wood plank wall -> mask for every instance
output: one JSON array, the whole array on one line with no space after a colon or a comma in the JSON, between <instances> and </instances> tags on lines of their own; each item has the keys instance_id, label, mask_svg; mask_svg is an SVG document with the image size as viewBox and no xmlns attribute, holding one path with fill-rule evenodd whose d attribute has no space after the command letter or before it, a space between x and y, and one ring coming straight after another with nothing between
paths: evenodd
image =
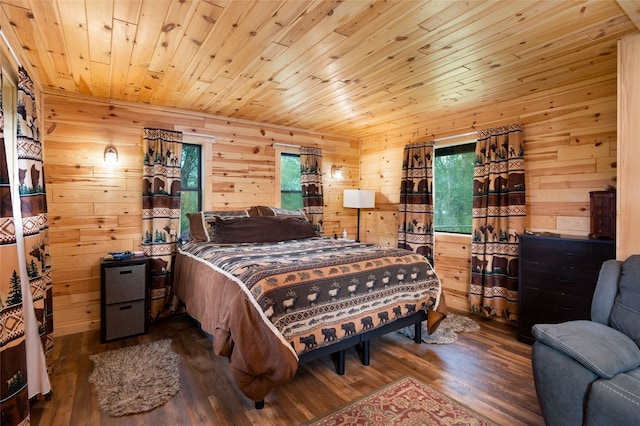
<instances>
[{"instance_id":1,"label":"wood plank wall","mask_svg":"<svg viewBox=\"0 0 640 426\"><path fill-rule=\"evenodd\" d=\"M446 121L429 122L417 129L398 129L359 142L339 137L171 110L68 96L57 93L45 93L44 143L50 215L56 333L60 335L99 327L99 258L110 250L137 250L140 238L141 129L146 126L166 127L169 122L178 130L214 134L217 138L207 162L208 185L212 194L205 208L236 208L259 203L273 204L275 170L272 142L322 146L324 154L323 168L326 211L326 234L340 233L345 226L351 236L355 234L355 210L341 208L342 188L359 187L376 190L376 208L362 211L361 239L366 242L393 245L397 244L397 213L402 150L405 144L431 136L442 137L519 121L524 127L527 162L528 229L586 236L589 231L589 191L602 189L606 184L616 184L616 75L606 75L551 91L536 93L512 102L491 105L481 111L468 111L451 115ZM468 309L470 242L469 237L443 234L436 237L436 268L446 290L449 305L458 309ZM103 149L110 141L117 145L121 159L116 169L105 168L102 161ZM332 164L341 164L345 173L344 181L334 181L329 177Z\"/></svg>"},{"instance_id":2,"label":"wood plank wall","mask_svg":"<svg viewBox=\"0 0 640 426\"><path fill-rule=\"evenodd\" d=\"M618 154L620 194L617 198L618 225L616 242L618 259L625 259L630 255L640 253L640 233L637 228L640 205L640 169L636 163L640 157L640 94L640 35L634 35L623 38L618 44L618 99L619 117L618 128L620 143Z\"/></svg>"},{"instance_id":3,"label":"wood plank wall","mask_svg":"<svg viewBox=\"0 0 640 426\"><path fill-rule=\"evenodd\" d=\"M439 138L517 122L521 123L524 129L528 220L526 229L585 236L590 232L589 215L589 191L602 190L607 184L616 185L616 137L616 74L601 76L558 89L535 93L511 102L488 105L480 111L469 111L453 114L444 121L425 122L419 129L397 129L389 133L361 141L361 164L362 188L377 190L376 209L363 215L368 242L391 245L397 244L397 214L403 146L408 143L435 137ZM437 234L435 250L435 268L447 293L447 305L464 310L468 309L468 287L470 276L470 237L457 235Z\"/></svg>"},{"instance_id":4,"label":"wood plank wall","mask_svg":"<svg viewBox=\"0 0 640 426\"><path fill-rule=\"evenodd\" d=\"M65 95L56 93L45 93L43 135L48 207L50 219L50 235L54 299L55 335L61 335L100 328L100 258L110 251L139 250L141 235L142 154L141 141L143 127L155 127L215 135L215 143L206 149L209 155L205 162L206 187L209 192L204 209L226 209L243 208L258 204L275 205L275 152L272 143L318 146L323 149L323 186L325 194L325 235L341 234L344 228L354 236L356 224L355 209L342 209L342 189L357 187L359 145L358 141L337 136L229 119L223 119L195 113ZM115 145L119 153L118 166L106 167L103 160L104 148L111 143ZM335 163L342 166L345 179L338 181L331 179L330 169Z\"/></svg>"}]
</instances>

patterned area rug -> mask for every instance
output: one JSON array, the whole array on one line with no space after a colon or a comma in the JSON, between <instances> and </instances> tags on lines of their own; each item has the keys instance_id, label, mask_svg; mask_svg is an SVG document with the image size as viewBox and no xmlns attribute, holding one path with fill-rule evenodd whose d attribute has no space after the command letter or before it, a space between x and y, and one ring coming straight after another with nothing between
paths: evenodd
<instances>
[{"instance_id":1,"label":"patterned area rug","mask_svg":"<svg viewBox=\"0 0 640 426\"><path fill-rule=\"evenodd\" d=\"M432 335L428 335L426 327L426 322L423 322L422 327L422 340L424 343L437 344L449 344L457 341L459 332L474 332L480 330L480 325L472 319L465 316L452 313L449 313L445 319L441 323L436 331ZM415 334L413 326L408 326L397 331L413 339Z\"/></svg>"},{"instance_id":2,"label":"patterned area rug","mask_svg":"<svg viewBox=\"0 0 640 426\"><path fill-rule=\"evenodd\" d=\"M448 425L467 425L479 426L495 424L478 413L429 387L413 378L407 376L389 384L326 415L307 423L308 426L367 425Z\"/></svg>"},{"instance_id":3,"label":"patterned area rug","mask_svg":"<svg viewBox=\"0 0 640 426\"><path fill-rule=\"evenodd\" d=\"M165 339L147 344L143 344L95 354L88 358L94 363L94 368L89 377L89 382L96 386L99 406L101 411L113 417L148 411L163 404L172 398L180 389L180 378L179 369L180 357L171 348L171 339Z\"/></svg>"}]
</instances>

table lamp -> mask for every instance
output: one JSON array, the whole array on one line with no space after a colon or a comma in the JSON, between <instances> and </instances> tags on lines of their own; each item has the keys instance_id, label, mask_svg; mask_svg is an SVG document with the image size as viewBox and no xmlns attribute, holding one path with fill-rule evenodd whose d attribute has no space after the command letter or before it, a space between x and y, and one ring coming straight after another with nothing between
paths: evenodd
<instances>
[{"instance_id":1,"label":"table lamp","mask_svg":"<svg viewBox=\"0 0 640 426\"><path fill-rule=\"evenodd\" d=\"M357 208L357 233L356 242L360 242L359 234L360 230L360 208L371 208L375 207L375 190L365 190L357 189L355 190L344 190L343 201L343 207L348 208Z\"/></svg>"}]
</instances>

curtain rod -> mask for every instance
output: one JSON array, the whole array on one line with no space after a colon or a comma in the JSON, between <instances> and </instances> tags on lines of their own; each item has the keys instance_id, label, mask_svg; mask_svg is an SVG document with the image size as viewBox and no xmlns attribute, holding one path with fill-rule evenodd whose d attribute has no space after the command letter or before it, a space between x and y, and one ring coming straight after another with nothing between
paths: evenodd
<instances>
[{"instance_id":1,"label":"curtain rod","mask_svg":"<svg viewBox=\"0 0 640 426\"><path fill-rule=\"evenodd\" d=\"M188 132L182 132L183 135L192 136L202 137L211 139L213 140L212 143L214 143L216 138L215 137L214 135L200 133Z\"/></svg>"},{"instance_id":2,"label":"curtain rod","mask_svg":"<svg viewBox=\"0 0 640 426\"><path fill-rule=\"evenodd\" d=\"M473 132L468 132L466 133L448 136L434 139L434 142L440 142L452 139L464 137L473 135L477 135L477 131L471 131Z\"/></svg>"},{"instance_id":3,"label":"curtain rod","mask_svg":"<svg viewBox=\"0 0 640 426\"><path fill-rule=\"evenodd\" d=\"M22 66L21 63L13 49L7 39L6 36L1 28L0 29L0 35L7 47L10 52L14 58L20 68Z\"/></svg>"},{"instance_id":4,"label":"curtain rod","mask_svg":"<svg viewBox=\"0 0 640 426\"><path fill-rule=\"evenodd\" d=\"M291 144L281 143L274 142L273 144L272 142L272 147L278 146L283 147L296 148L300 148L303 146Z\"/></svg>"},{"instance_id":5,"label":"curtain rod","mask_svg":"<svg viewBox=\"0 0 640 426\"><path fill-rule=\"evenodd\" d=\"M306 148L316 148L318 147L317 143L316 145L300 145L290 144L284 143L274 142L270 145L273 147L279 146L280 147L297 148L295 149Z\"/></svg>"}]
</instances>

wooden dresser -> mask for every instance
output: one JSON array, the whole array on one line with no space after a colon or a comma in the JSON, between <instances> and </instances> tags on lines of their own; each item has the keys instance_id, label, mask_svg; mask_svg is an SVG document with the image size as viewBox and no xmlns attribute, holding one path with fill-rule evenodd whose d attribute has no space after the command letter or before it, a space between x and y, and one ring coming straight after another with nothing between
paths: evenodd
<instances>
[{"instance_id":1,"label":"wooden dresser","mask_svg":"<svg viewBox=\"0 0 640 426\"><path fill-rule=\"evenodd\" d=\"M531 235L521 235L519 249L519 305L518 340L528 343L534 343L530 328L537 323L556 323L577 319L590 319L591 301L602 263L606 260L615 258L615 240L602 240L574 237L558 237Z\"/></svg>"}]
</instances>

